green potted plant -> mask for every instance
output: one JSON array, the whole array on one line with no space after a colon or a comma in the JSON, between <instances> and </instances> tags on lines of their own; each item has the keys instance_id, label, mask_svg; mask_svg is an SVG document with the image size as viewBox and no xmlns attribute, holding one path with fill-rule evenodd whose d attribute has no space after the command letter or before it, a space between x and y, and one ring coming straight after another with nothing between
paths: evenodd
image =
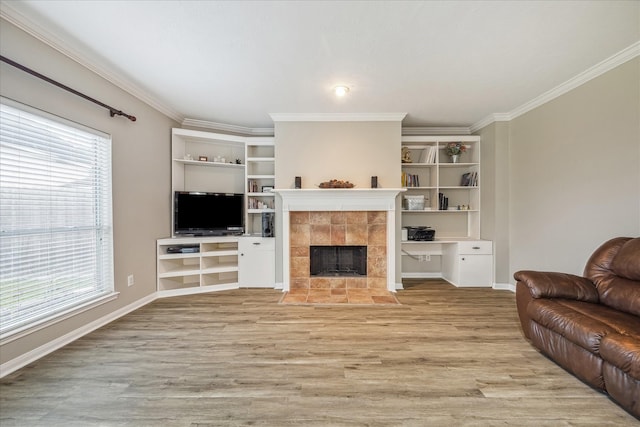
<instances>
[{"instance_id":1,"label":"green potted plant","mask_svg":"<svg viewBox=\"0 0 640 427\"><path fill-rule=\"evenodd\" d=\"M450 156L452 163L458 163L459 158L460 154L464 153L466 150L466 146L461 142L451 142L446 145L445 150L446 154Z\"/></svg>"}]
</instances>

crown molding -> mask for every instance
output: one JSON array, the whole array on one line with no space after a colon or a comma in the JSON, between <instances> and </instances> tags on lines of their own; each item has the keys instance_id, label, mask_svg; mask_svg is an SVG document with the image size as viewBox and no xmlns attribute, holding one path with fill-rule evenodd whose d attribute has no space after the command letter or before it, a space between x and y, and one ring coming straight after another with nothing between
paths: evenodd
<instances>
[{"instance_id":1,"label":"crown molding","mask_svg":"<svg viewBox=\"0 0 640 427\"><path fill-rule=\"evenodd\" d=\"M630 46L615 54L556 87L545 93L524 104L510 112L511 120L532 110L535 108L552 100L587 82L640 55L640 40Z\"/></svg>"},{"instance_id":2,"label":"crown molding","mask_svg":"<svg viewBox=\"0 0 640 427\"><path fill-rule=\"evenodd\" d=\"M0 9L0 18L4 19L55 50L101 77L138 99L177 122L181 122L184 118L181 114L151 96L144 90L138 86L133 84L113 70L105 64L96 62L90 59L85 55L72 47L65 41L16 10L9 2L2 2L2 6Z\"/></svg>"},{"instance_id":3,"label":"crown molding","mask_svg":"<svg viewBox=\"0 0 640 427\"><path fill-rule=\"evenodd\" d=\"M461 127L402 127L402 135L468 135L472 133L469 127L459 126Z\"/></svg>"},{"instance_id":4,"label":"crown molding","mask_svg":"<svg viewBox=\"0 0 640 427\"><path fill-rule=\"evenodd\" d=\"M475 123L469 127L470 133L474 133L483 128L495 122L510 121L512 117L510 113L494 113Z\"/></svg>"},{"instance_id":5,"label":"crown molding","mask_svg":"<svg viewBox=\"0 0 640 427\"><path fill-rule=\"evenodd\" d=\"M407 113L269 113L274 122L288 122L305 121L309 122L316 121L393 121L402 121Z\"/></svg>"},{"instance_id":6,"label":"crown molding","mask_svg":"<svg viewBox=\"0 0 640 427\"><path fill-rule=\"evenodd\" d=\"M210 129L225 132L235 133L247 136L274 136L274 128L253 128L241 126L194 119L186 118L182 122L182 126L184 126Z\"/></svg>"},{"instance_id":7,"label":"crown molding","mask_svg":"<svg viewBox=\"0 0 640 427\"><path fill-rule=\"evenodd\" d=\"M516 108L508 113L496 113L486 117L470 126L471 132L475 132L492 123L498 121L510 121L578 87L635 58L640 56L640 40L626 48L593 66L563 83Z\"/></svg>"}]
</instances>

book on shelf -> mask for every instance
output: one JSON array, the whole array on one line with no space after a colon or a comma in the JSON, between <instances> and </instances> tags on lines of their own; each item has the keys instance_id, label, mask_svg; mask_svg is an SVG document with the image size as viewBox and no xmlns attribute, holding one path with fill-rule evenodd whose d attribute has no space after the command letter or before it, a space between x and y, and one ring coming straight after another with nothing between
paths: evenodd
<instances>
[{"instance_id":1,"label":"book on shelf","mask_svg":"<svg viewBox=\"0 0 640 427\"><path fill-rule=\"evenodd\" d=\"M419 159L419 163L435 163L435 158L437 150L435 146L426 146L422 151Z\"/></svg>"},{"instance_id":2,"label":"book on shelf","mask_svg":"<svg viewBox=\"0 0 640 427\"><path fill-rule=\"evenodd\" d=\"M478 182L478 176L477 172L469 172L462 175L460 185L463 186L473 186L473 187L477 186Z\"/></svg>"},{"instance_id":3,"label":"book on shelf","mask_svg":"<svg viewBox=\"0 0 640 427\"><path fill-rule=\"evenodd\" d=\"M444 194L443 193L439 193L439 210L447 210L449 201L448 197L444 196Z\"/></svg>"},{"instance_id":4,"label":"book on shelf","mask_svg":"<svg viewBox=\"0 0 640 427\"><path fill-rule=\"evenodd\" d=\"M403 171L401 180L402 182L402 186L405 187L419 187L420 185L419 179L419 175L413 174L409 174Z\"/></svg>"}]
</instances>

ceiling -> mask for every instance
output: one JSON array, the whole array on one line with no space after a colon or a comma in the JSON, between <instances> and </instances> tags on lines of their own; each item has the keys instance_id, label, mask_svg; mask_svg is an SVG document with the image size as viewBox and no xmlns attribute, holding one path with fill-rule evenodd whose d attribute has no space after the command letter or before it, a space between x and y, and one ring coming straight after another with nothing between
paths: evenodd
<instances>
[{"instance_id":1,"label":"ceiling","mask_svg":"<svg viewBox=\"0 0 640 427\"><path fill-rule=\"evenodd\" d=\"M407 112L403 126L440 127L470 127L493 115L511 112L640 41L640 1L229 1L2 1L2 13L58 43L57 47L180 122L185 118L252 128L268 128L274 126L268 113L372 113ZM339 84L350 86L350 92L343 98L334 97L330 89Z\"/></svg>"}]
</instances>

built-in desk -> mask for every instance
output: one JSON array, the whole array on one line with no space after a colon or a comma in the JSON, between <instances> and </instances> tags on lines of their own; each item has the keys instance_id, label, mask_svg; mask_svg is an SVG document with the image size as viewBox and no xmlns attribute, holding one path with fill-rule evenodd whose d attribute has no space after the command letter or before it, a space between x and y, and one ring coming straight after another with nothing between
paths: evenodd
<instances>
[{"instance_id":1,"label":"built-in desk","mask_svg":"<svg viewBox=\"0 0 640 427\"><path fill-rule=\"evenodd\" d=\"M437 239L433 241L401 241L404 256L404 251L416 254L428 256L441 256L441 266L440 277L459 287L493 287L493 266L492 241L485 240L457 239ZM433 277L433 272L424 276L425 277Z\"/></svg>"}]
</instances>

